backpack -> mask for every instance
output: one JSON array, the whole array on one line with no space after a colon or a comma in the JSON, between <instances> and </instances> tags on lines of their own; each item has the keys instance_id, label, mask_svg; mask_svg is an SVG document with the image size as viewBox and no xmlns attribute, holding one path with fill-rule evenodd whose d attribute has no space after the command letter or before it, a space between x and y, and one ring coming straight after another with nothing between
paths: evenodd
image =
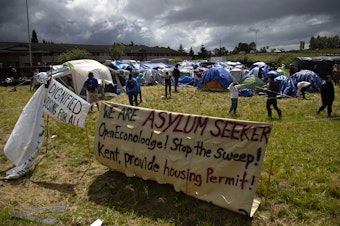
<instances>
[{"instance_id":1,"label":"backpack","mask_svg":"<svg viewBox=\"0 0 340 226\"><path fill-rule=\"evenodd\" d=\"M134 82L131 78L131 80L128 80L127 86L129 87L127 88L133 89L134 87Z\"/></svg>"},{"instance_id":2,"label":"backpack","mask_svg":"<svg viewBox=\"0 0 340 226\"><path fill-rule=\"evenodd\" d=\"M90 92L94 92L96 87L95 88L94 80L92 79L90 79L87 84L87 85L86 89Z\"/></svg>"}]
</instances>

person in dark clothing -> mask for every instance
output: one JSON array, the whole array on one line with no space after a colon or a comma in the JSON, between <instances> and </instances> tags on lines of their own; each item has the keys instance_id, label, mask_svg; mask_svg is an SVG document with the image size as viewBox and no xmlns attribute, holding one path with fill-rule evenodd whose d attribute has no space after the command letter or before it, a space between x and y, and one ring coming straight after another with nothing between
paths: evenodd
<instances>
[{"instance_id":1,"label":"person in dark clothing","mask_svg":"<svg viewBox=\"0 0 340 226\"><path fill-rule=\"evenodd\" d=\"M94 76L93 72L90 72L89 71L87 80L85 82L86 94L87 102L91 104L91 111L93 110L93 106L95 103L99 112L99 105L98 103L99 99L98 92L98 88L99 84L97 79Z\"/></svg>"},{"instance_id":2,"label":"person in dark clothing","mask_svg":"<svg viewBox=\"0 0 340 226\"><path fill-rule=\"evenodd\" d=\"M262 79L263 77L263 67L260 67L258 71L258 78Z\"/></svg>"},{"instance_id":3,"label":"person in dark clothing","mask_svg":"<svg viewBox=\"0 0 340 226\"><path fill-rule=\"evenodd\" d=\"M174 69L173 72L174 82L175 80L174 87L174 92L178 92L177 87L178 87L178 83L180 75L180 72L178 68L178 64L176 64Z\"/></svg>"},{"instance_id":4,"label":"person in dark clothing","mask_svg":"<svg viewBox=\"0 0 340 226\"><path fill-rule=\"evenodd\" d=\"M169 91L169 96L171 99L171 77L168 71L166 71L165 74L164 78L165 86L165 98L167 98L168 94Z\"/></svg>"},{"instance_id":5,"label":"person in dark clothing","mask_svg":"<svg viewBox=\"0 0 340 226\"><path fill-rule=\"evenodd\" d=\"M322 111L327 107L328 118L329 117L331 117L332 109L332 105L335 98L334 87L331 76L327 75L325 80L323 82L320 89L322 104L318 111L317 112L318 114Z\"/></svg>"},{"instance_id":6,"label":"person in dark clothing","mask_svg":"<svg viewBox=\"0 0 340 226\"><path fill-rule=\"evenodd\" d=\"M139 105L138 100L138 95L140 92L140 87L137 81L133 76L131 73L130 73L128 78L125 83L126 91L127 96L128 94L128 99L131 106L133 106L135 103L135 106L137 106Z\"/></svg>"},{"instance_id":7,"label":"person in dark clothing","mask_svg":"<svg viewBox=\"0 0 340 226\"><path fill-rule=\"evenodd\" d=\"M278 108L277 103L277 96L276 98L278 91L276 85L276 84L273 77L268 77L268 84L264 86L265 90L267 90L267 94L268 96L266 104L268 115L269 118L272 118L272 112L271 105L276 110L280 119L281 119L282 113L282 111Z\"/></svg>"}]
</instances>

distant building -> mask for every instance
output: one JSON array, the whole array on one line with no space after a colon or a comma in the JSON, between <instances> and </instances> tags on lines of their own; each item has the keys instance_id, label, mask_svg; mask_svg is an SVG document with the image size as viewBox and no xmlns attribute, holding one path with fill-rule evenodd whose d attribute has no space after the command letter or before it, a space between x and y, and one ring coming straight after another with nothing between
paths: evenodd
<instances>
[{"instance_id":1,"label":"distant building","mask_svg":"<svg viewBox=\"0 0 340 226\"><path fill-rule=\"evenodd\" d=\"M89 58L101 62L105 62L105 60L111 60L110 52L109 49L111 45L94 45L72 44L37 43L31 43L32 67L43 66L47 66L52 64L56 64L57 57L61 54L67 51L75 48L87 50L90 54ZM3 68L7 68L11 67L22 68L30 67L29 47L28 43L12 42L0 42L0 66ZM186 59L187 54L169 48L161 47L150 47L139 45L129 46L131 45L125 45L125 54L120 58L125 59L131 59L141 61L148 61L157 58L179 58Z\"/></svg>"}]
</instances>

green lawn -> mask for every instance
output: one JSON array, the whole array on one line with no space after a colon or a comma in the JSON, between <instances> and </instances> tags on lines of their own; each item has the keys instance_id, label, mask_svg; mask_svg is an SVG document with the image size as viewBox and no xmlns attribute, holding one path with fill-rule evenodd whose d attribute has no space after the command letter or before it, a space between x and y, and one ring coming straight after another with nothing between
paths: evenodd
<instances>
[{"instance_id":1,"label":"green lawn","mask_svg":"<svg viewBox=\"0 0 340 226\"><path fill-rule=\"evenodd\" d=\"M160 185L152 181L147 181L137 178L128 178L122 174L111 171L97 162L93 155L93 144L98 112L90 113L87 120L87 129L82 129L61 123L45 115L45 132L48 136L30 173L24 177L13 181L0 181L0 191L2 195L0 202L0 225L42 225L38 222L9 217L26 210L37 220L52 217L58 220L57 225L89 225L98 218L104 220L105 225L319 225L339 225L340 219L339 211L340 207L339 195L340 185L339 167L340 135L340 86L335 86L336 98L333 107L333 118L327 118L327 111L315 114L321 102L319 93L306 93L307 100L291 98L277 100L284 115L280 121L273 111L274 119L270 120L266 117L265 96L239 97L238 116L228 115L230 103L229 92L203 92L193 88L180 88L178 93L173 93L171 99L161 100L164 90L163 86L142 87L143 99L141 107L218 117L229 117L237 119L273 123L273 128L268 144L262 169L261 178L256 194L263 201L252 219L193 198L177 192L169 185ZM9 92L10 87L0 87L1 98L0 103L0 146L2 150L23 108L32 95L28 86L21 86L14 92ZM0 170L3 177L12 164L1 151L0 156ZM128 104L128 98L124 93L107 101ZM56 211L47 207L66 206L64 211ZM32 206L45 207L43 210L32 210Z\"/></svg>"}]
</instances>

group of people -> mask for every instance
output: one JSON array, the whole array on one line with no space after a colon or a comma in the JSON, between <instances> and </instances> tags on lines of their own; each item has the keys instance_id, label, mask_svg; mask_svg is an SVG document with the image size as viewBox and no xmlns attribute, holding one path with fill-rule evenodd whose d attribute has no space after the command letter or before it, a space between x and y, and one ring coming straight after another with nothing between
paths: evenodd
<instances>
[{"instance_id":1,"label":"group of people","mask_svg":"<svg viewBox=\"0 0 340 226\"><path fill-rule=\"evenodd\" d=\"M128 96L129 103L132 107L133 105L138 106L143 100L142 101L141 83L142 73L139 73L135 78L130 71L128 78L125 83L126 93ZM180 72L178 68L178 63L174 68L171 75L169 71L165 71L164 74L164 81L165 93L164 98L172 97L171 96L171 76L175 77L174 78L174 92L178 92L178 86L180 74Z\"/></svg>"},{"instance_id":2,"label":"group of people","mask_svg":"<svg viewBox=\"0 0 340 226\"><path fill-rule=\"evenodd\" d=\"M129 72L129 76L125 83L126 93L128 96L129 104L137 106L142 102L141 81L142 73L138 74L136 78ZM322 84L320 89L322 104L317 112L318 114L327 107L327 113L330 118L331 116L333 102L335 98L333 81L331 76L326 76L326 77ZM278 90L273 77L268 77L268 83L263 88L267 93L267 97L266 106L268 117L272 119L272 106L277 113L280 119L282 116L282 112L277 103ZM94 77L93 72L89 72L87 80L85 82L87 100L91 105L91 112L95 103L99 111L98 96L98 80ZM236 115L238 104L239 90L243 85L233 81L229 86L231 105L228 112ZM168 70L166 71L164 76L165 94L165 98L171 97L171 76ZM297 86L298 88L298 94L305 98L305 92L310 84L309 82L299 82ZM172 73L175 82L174 87L174 92L178 92L178 80L180 76L178 65L176 65Z\"/></svg>"},{"instance_id":3,"label":"group of people","mask_svg":"<svg viewBox=\"0 0 340 226\"><path fill-rule=\"evenodd\" d=\"M168 98L168 93L170 98L171 96L171 76L169 72L170 71L165 71L164 79L165 89L165 98ZM180 74L180 72L178 68L178 64L176 64L174 70L172 71L172 75L174 79L174 92L178 92L178 86Z\"/></svg>"},{"instance_id":4,"label":"group of people","mask_svg":"<svg viewBox=\"0 0 340 226\"><path fill-rule=\"evenodd\" d=\"M332 109L333 102L335 98L333 80L332 82L332 77L328 75L323 82L320 89L322 105L318 110L317 115L327 107L327 111L328 117L331 117ZM271 108L272 106L277 113L280 120L282 116L282 112L277 103L277 96L279 93L275 82L273 77L268 77L268 83L262 88L267 91L267 96L266 107L268 116L271 120L272 116L272 110ZM237 105L238 107L238 102L239 90L242 85L241 85L236 82L232 82L227 89L230 91L230 95L231 105L229 109L229 113L232 113L236 115ZM298 83L298 95L301 95L305 100L305 90L312 84L303 81Z\"/></svg>"}]
</instances>

